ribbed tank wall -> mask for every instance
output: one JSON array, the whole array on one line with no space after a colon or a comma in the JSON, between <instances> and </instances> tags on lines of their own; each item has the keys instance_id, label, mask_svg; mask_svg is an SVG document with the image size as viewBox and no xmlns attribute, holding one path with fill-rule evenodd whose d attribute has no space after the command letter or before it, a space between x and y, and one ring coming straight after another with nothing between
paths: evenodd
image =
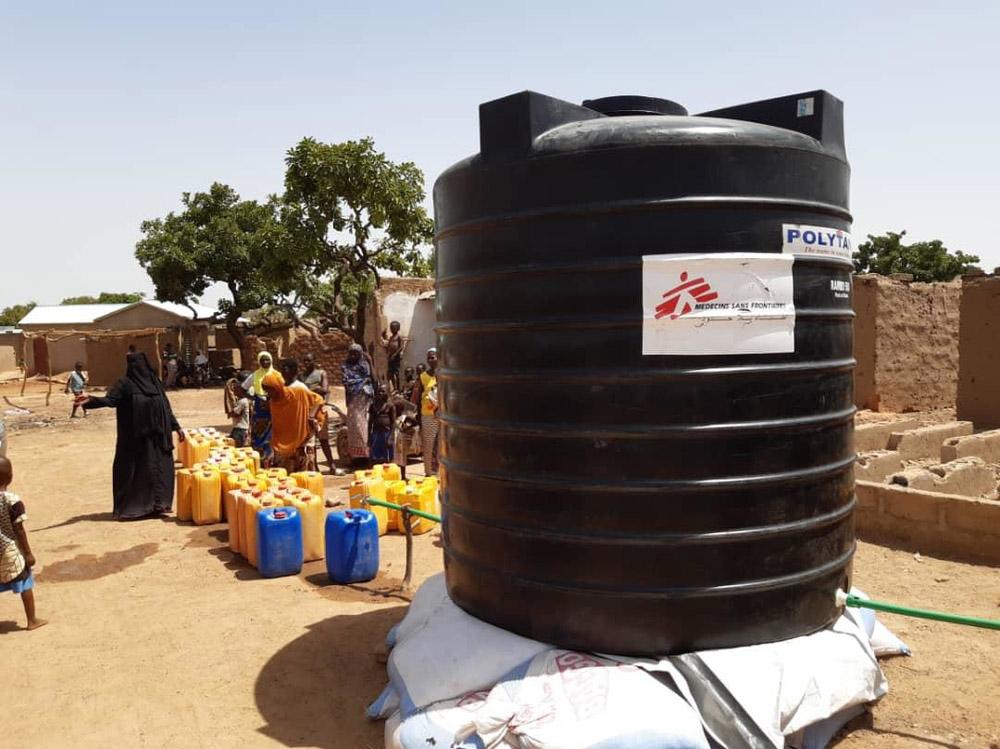
<instances>
[{"instance_id":1,"label":"ribbed tank wall","mask_svg":"<svg viewBox=\"0 0 1000 749\"><path fill-rule=\"evenodd\" d=\"M796 257L792 266L794 352L750 355L643 355L643 256L669 254L782 253L784 225L809 225L849 232L847 163L821 139L764 124L694 117L593 117L557 107L554 127L545 128L546 98L522 94L537 130L517 149L490 154L488 129L518 122L518 106L482 110L484 153L451 168L435 184L436 215L445 564L449 591L459 606L494 624L559 646L608 652L651 654L776 640L816 630L837 616L833 592L848 583L853 550L852 317L850 297L834 291L850 287L851 265L841 259ZM827 110L840 103L824 94Z\"/></svg>"}]
</instances>

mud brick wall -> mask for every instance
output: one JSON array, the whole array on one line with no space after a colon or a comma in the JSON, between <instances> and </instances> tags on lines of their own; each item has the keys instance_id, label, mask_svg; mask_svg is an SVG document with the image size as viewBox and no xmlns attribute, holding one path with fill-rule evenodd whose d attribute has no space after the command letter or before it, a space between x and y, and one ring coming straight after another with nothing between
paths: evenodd
<instances>
[{"instance_id":1,"label":"mud brick wall","mask_svg":"<svg viewBox=\"0 0 1000 749\"><path fill-rule=\"evenodd\" d=\"M296 336L290 345L286 355L301 360L306 353L312 353L315 358L318 367L325 370L330 380L331 386L340 385L341 381L340 369L346 357L348 348L353 341L349 336L340 331L331 331L314 338L307 334L301 334Z\"/></svg>"},{"instance_id":2,"label":"mud brick wall","mask_svg":"<svg viewBox=\"0 0 1000 749\"><path fill-rule=\"evenodd\" d=\"M858 407L876 410L902 412L955 407L958 388L959 346L959 316L962 287L960 282L934 283L910 283L873 275L860 275L854 277L855 354L858 364L855 374L855 402Z\"/></svg>"},{"instance_id":3,"label":"mud brick wall","mask_svg":"<svg viewBox=\"0 0 1000 749\"><path fill-rule=\"evenodd\" d=\"M957 409L960 418L973 421L979 429L1000 429L1000 275L963 278L959 339L959 366Z\"/></svg>"}]
</instances>

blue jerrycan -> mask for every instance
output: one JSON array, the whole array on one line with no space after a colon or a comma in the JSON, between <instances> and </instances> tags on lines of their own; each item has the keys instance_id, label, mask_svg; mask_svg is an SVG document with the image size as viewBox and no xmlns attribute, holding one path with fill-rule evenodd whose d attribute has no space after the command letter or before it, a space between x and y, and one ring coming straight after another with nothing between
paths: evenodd
<instances>
[{"instance_id":1,"label":"blue jerrycan","mask_svg":"<svg viewBox=\"0 0 1000 749\"><path fill-rule=\"evenodd\" d=\"M295 507L267 507L257 512L257 541L258 569L262 576L270 578L297 574L301 569L303 562L303 549L301 517Z\"/></svg>"},{"instance_id":2,"label":"blue jerrycan","mask_svg":"<svg viewBox=\"0 0 1000 749\"><path fill-rule=\"evenodd\" d=\"M327 517L325 530L326 542L326 558L328 574L331 581L341 584L370 581L376 576L379 566L379 530L376 517L371 511L362 509L331 512Z\"/></svg>"}]
</instances>

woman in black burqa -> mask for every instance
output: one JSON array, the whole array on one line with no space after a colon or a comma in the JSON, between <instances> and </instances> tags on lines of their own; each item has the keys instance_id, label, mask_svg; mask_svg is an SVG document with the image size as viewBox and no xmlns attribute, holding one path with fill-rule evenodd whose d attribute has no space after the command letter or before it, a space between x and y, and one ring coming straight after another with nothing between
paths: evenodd
<instances>
[{"instance_id":1,"label":"woman in black burqa","mask_svg":"<svg viewBox=\"0 0 1000 749\"><path fill-rule=\"evenodd\" d=\"M85 410L108 407L117 409L117 441L113 470L114 518L119 520L134 519L167 512L171 509L174 489L174 471L172 432L176 432L181 442L185 437L174 416L163 388L143 352L127 354L127 375L109 389L105 397L90 397L82 403Z\"/></svg>"}]
</instances>

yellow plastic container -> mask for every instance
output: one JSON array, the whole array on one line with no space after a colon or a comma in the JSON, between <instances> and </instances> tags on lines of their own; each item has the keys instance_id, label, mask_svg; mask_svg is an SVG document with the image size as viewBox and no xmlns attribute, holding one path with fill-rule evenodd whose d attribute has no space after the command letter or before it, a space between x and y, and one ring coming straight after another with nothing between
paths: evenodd
<instances>
[{"instance_id":1,"label":"yellow plastic container","mask_svg":"<svg viewBox=\"0 0 1000 749\"><path fill-rule=\"evenodd\" d=\"M440 517L440 509L438 501L438 487L436 481L426 481L419 487L407 487L406 501L400 503ZM414 534L423 534L433 529L438 523L427 519L411 515L411 529ZM401 522L399 530L403 530Z\"/></svg>"},{"instance_id":2,"label":"yellow plastic container","mask_svg":"<svg viewBox=\"0 0 1000 749\"><path fill-rule=\"evenodd\" d=\"M304 471L291 474L297 485L307 490L316 496L325 497L325 489L323 477L321 473L314 471Z\"/></svg>"},{"instance_id":3,"label":"yellow plastic container","mask_svg":"<svg viewBox=\"0 0 1000 749\"><path fill-rule=\"evenodd\" d=\"M185 467L190 467L198 463L206 462L210 456L211 447L210 443L199 438L193 438L188 440L188 448L187 453L188 463Z\"/></svg>"},{"instance_id":4,"label":"yellow plastic container","mask_svg":"<svg viewBox=\"0 0 1000 749\"><path fill-rule=\"evenodd\" d=\"M270 494L254 492L250 494L244 494L242 500L243 534L242 541L244 545L244 555L249 563L255 567L258 567L257 547L256 543L257 537L257 529L256 516L258 511L266 506L273 506L274 498Z\"/></svg>"},{"instance_id":5,"label":"yellow plastic container","mask_svg":"<svg viewBox=\"0 0 1000 749\"><path fill-rule=\"evenodd\" d=\"M325 524L327 512L323 498L309 493L297 493L290 496L287 504L297 509L300 515L303 539L304 562L322 560L325 556Z\"/></svg>"},{"instance_id":6,"label":"yellow plastic container","mask_svg":"<svg viewBox=\"0 0 1000 749\"><path fill-rule=\"evenodd\" d=\"M243 553L241 542L241 533L240 526L242 518L242 514L239 510L239 502L244 490L239 489L233 489L225 493L225 501L226 515L228 526L228 540L230 550L239 554Z\"/></svg>"},{"instance_id":7,"label":"yellow plastic container","mask_svg":"<svg viewBox=\"0 0 1000 749\"><path fill-rule=\"evenodd\" d=\"M192 518L192 502L193 478L191 470L186 468L177 469L176 476L176 516L179 521L190 521Z\"/></svg>"},{"instance_id":8,"label":"yellow plastic container","mask_svg":"<svg viewBox=\"0 0 1000 749\"><path fill-rule=\"evenodd\" d=\"M273 479L278 479L287 478L288 474L286 469L278 467L273 467L265 470L263 472L268 478Z\"/></svg>"},{"instance_id":9,"label":"yellow plastic container","mask_svg":"<svg viewBox=\"0 0 1000 749\"><path fill-rule=\"evenodd\" d=\"M217 523L221 521L222 509L221 476L217 471L203 469L193 473L193 489L191 495L192 518L195 524L200 525Z\"/></svg>"},{"instance_id":10,"label":"yellow plastic container","mask_svg":"<svg viewBox=\"0 0 1000 749\"><path fill-rule=\"evenodd\" d=\"M406 493L408 486L407 482L400 480L396 481L391 481L386 483L386 495L387 501L402 505L406 503ZM403 527L399 515L399 511L392 509L388 509L388 521L390 530L403 531Z\"/></svg>"},{"instance_id":11,"label":"yellow plastic container","mask_svg":"<svg viewBox=\"0 0 1000 749\"><path fill-rule=\"evenodd\" d=\"M373 467L379 471L382 478L387 481L394 481L401 480L401 467L394 463L389 463L385 464L379 464Z\"/></svg>"},{"instance_id":12,"label":"yellow plastic container","mask_svg":"<svg viewBox=\"0 0 1000 749\"><path fill-rule=\"evenodd\" d=\"M377 519L380 536L386 534L390 528L388 509L377 505L368 505L363 501L369 497L386 500L386 486L384 481L380 479L371 479L363 481L354 481L349 487L349 504L352 509L366 509L372 512Z\"/></svg>"}]
</instances>

